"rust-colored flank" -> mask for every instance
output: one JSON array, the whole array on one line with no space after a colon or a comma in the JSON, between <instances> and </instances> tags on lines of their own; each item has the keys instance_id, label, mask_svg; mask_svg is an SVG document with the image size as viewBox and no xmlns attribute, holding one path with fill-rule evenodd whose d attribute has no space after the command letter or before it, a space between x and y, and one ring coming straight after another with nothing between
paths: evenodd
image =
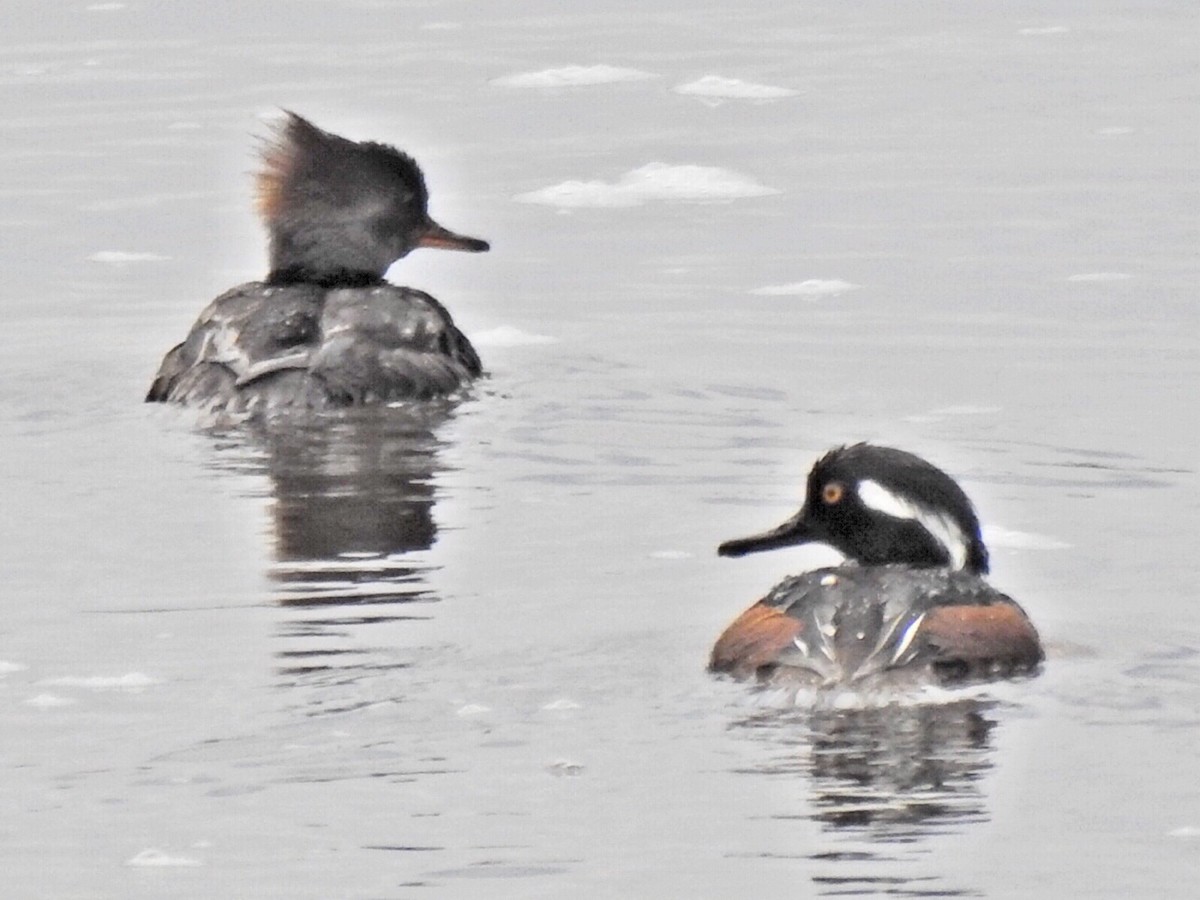
<instances>
[{"instance_id":1,"label":"rust-colored flank","mask_svg":"<svg viewBox=\"0 0 1200 900\"><path fill-rule=\"evenodd\" d=\"M939 657L967 660L1010 659L1039 659L1041 655L1039 638L1032 624L1019 607L1009 604L995 604L984 606L960 605L944 606L930 610L921 626L921 636L939 649Z\"/></svg>"},{"instance_id":2,"label":"rust-colored flank","mask_svg":"<svg viewBox=\"0 0 1200 900\"><path fill-rule=\"evenodd\" d=\"M774 663L781 651L788 647L802 630L802 623L776 608L759 603L746 610L724 631L714 646L709 667L714 671L730 671L749 674L761 667Z\"/></svg>"}]
</instances>

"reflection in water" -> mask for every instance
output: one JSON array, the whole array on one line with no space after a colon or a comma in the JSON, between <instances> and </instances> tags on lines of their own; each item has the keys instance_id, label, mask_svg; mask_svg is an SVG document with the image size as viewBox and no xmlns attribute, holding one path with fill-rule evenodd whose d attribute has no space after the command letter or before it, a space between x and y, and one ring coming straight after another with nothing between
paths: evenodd
<instances>
[{"instance_id":1,"label":"reflection in water","mask_svg":"<svg viewBox=\"0 0 1200 900\"><path fill-rule=\"evenodd\" d=\"M352 410L305 420L286 420L241 426L232 438L255 449L253 469L270 477L275 562L269 575L279 586L276 602L296 613L281 624L282 636L291 640L288 649L280 650L281 674L306 681L344 681L354 671L391 669L408 665L379 627L373 629L375 649L350 636L357 628L427 618L414 610L416 604L435 600L425 584L426 567L409 555L430 548L436 537L433 478L439 467L437 455L440 444L434 432L450 415L445 407L423 408Z\"/></svg>"},{"instance_id":2,"label":"reflection in water","mask_svg":"<svg viewBox=\"0 0 1200 900\"><path fill-rule=\"evenodd\" d=\"M817 818L835 827L870 827L879 839L900 840L935 825L983 820L985 815L977 778L991 765L986 756L988 735L994 723L984 717L976 701L823 712L815 714L811 725L813 744L811 768L816 788Z\"/></svg>"},{"instance_id":3,"label":"reflection in water","mask_svg":"<svg viewBox=\"0 0 1200 900\"><path fill-rule=\"evenodd\" d=\"M928 841L940 834L961 831L988 818L981 777L993 766L988 738L996 722L991 716L996 701L966 697L943 703L894 704L836 708L821 707L798 714L761 713L736 724L752 730L784 750L754 769L759 775L808 778L812 794L804 815L782 814L780 819L803 818L818 821L830 844L807 856L815 865L812 881L820 893L853 896L885 894L903 896L975 896L975 891L946 885L936 873L918 868L927 860Z\"/></svg>"}]
</instances>

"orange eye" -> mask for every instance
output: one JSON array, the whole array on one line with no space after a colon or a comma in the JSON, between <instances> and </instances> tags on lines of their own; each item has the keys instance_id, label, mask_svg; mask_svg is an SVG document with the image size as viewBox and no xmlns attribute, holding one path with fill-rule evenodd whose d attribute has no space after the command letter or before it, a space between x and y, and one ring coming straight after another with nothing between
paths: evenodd
<instances>
[{"instance_id":1,"label":"orange eye","mask_svg":"<svg viewBox=\"0 0 1200 900\"><path fill-rule=\"evenodd\" d=\"M844 486L838 482L830 482L823 487L822 494L822 499L826 505L833 505L839 503L844 495Z\"/></svg>"}]
</instances>

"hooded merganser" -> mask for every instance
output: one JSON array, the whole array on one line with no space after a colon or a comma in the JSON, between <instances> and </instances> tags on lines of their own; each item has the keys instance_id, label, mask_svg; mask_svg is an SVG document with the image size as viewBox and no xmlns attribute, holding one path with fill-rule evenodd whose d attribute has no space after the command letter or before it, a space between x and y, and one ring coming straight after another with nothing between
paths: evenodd
<instances>
[{"instance_id":1,"label":"hooded merganser","mask_svg":"<svg viewBox=\"0 0 1200 900\"><path fill-rule=\"evenodd\" d=\"M201 314L185 341L167 353L145 400L177 402L236 413L288 408L314 408L445 396L482 373L478 355L442 305L424 292L388 284L383 277L390 265L419 246L482 253L490 248L484 241L456 234L435 223L427 213L428 194L421 170L412 158L387 144L351 141L320 129L290 111L274 136L265 143L257 186L258 209L270 234L270 272L266 280L237 286L212 302Z\"/></svg>"},{"instance_id":2,"label":"hooded merganser","mask_svg":"<svg viewBox=\"0 0 1200 900\"><path fill-rule=\"evenodd\" d=\"M849 563L789 577L734 621L717 640L711 655L709 670L770 679L789 676L825 685L855 683L897 668L930 675L935 683L1011 675L1034 670L1044 657L1038 634L1020 605L985 582L989 558L971 502L953 478L923 459L905 451L862 443L832 450L815 464L808 477L805 501L799 513L775 529L756 536L729 541L719 546L721 556L737 556L787 545L822 542L846 555Z\"/></svg>"}]
</instances>

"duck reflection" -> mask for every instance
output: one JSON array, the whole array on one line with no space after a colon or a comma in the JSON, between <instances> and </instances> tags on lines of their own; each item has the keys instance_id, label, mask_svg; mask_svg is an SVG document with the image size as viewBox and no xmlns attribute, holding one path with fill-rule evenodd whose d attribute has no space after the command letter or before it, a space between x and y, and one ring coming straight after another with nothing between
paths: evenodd
<instances>
[{"instance_id":1,"label":"duck reflection","mask_svg":"<svg viewBox=\"0 0 1200 900\"><path fill-rule=\"evenodd\" d=\"M986 819L984 798L980 788L980 776L991 767L987 739L995 723L984 715L985 704L978 701L960 701L956 703L815 712L810 725L812 737L811 771L814 782L815 818L833 827L867 827L894 840L907 832L918 836L924 827Z\"/></svg>"},{"instance_id":2,"label":"duck reflection","mask_svg":"<svg viewBox=\"0 0 1200 900\"><path fill-rule=\"evenodd\" d=\"M354 672L403 667L403 636L385 632L385 625L429 618L420 605L437 600L426 581L430 566L419 558L436 540L434 475L440 470L438 428L449 419L450 410L426 405L418 409L351 410L304 420L246 423L237 433L256 450L254 470L267 474L271 484L274 558L269 577L278 587L275 602L294 613L281 623L281 636L289 639L287 648L279 651L281 674L303 681L343 680ZM369 633L358 626L373 626Z\"/></svg>"},{"instance_id":3,"label":"duck reflection","mask_svg":"<svg viewBox=\"0 0 1200 900\"><path fill-rule=\"evenodd\" d=\"M737 724L783 748L755 768L763 775L807 778L811 793L802 814L783 812L777 818L817 820L828 843L804 855L814 863L812 881L819 893L853 896L898 893L908 896L975 896L975 890L955 887L928 869L930 844L938 835L962 830L989 819L983 777L993 766L990 736L996 724L997 701L980 698L960 698L941 703L896 703L845 708L822 707L795 714L758 714Z\"/></svg>"},{"instance_id":4,"label":"duck reflection","mask_svg":"<svg viewBox=\"0 0 1200 900\"><path fill-rule=\"evenodd\" d=\"M349 416L338 420L261 432L260 439L267 452L267 468L273 485L275 534L276 580L286 585L304 585L315 571L305 563L387 557L430 548L435 540L433 475L437 467L434 428L445 419L412 413L402 416ZM308 597L302 588L283 601L290 604L321 603L321 595ZM362 567L354 581L370 580L378 568ZM354 563L342 574L356 576Z\"/></svg>"}]
</instances>

